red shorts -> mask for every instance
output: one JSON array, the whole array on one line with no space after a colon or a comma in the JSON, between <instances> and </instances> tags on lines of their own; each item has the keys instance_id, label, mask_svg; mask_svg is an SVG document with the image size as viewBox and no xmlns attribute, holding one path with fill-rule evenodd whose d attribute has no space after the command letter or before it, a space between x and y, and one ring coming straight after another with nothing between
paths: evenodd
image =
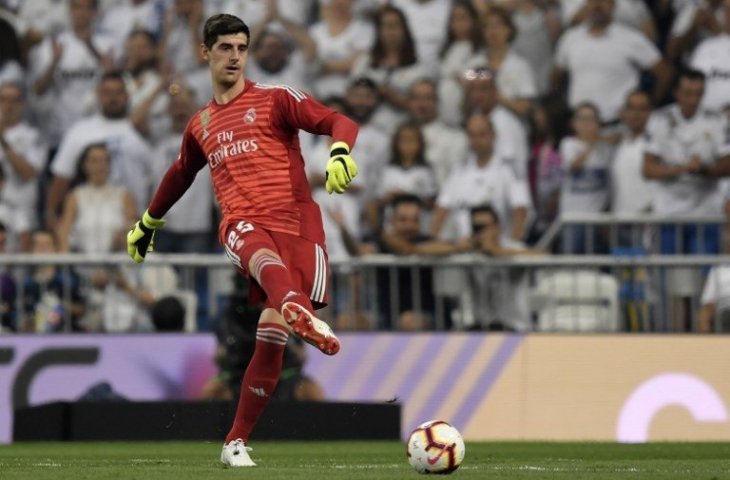
<instances>
[{"instance_id":1,"label":"red shorts","mask_svg":"<svg viewBox=\"0 0 730 480\"><path fill-rule=\"evenodd\" d=\"M249 273L248 265L251 257L256 251L265 248L277 253L291 274L294 288L309 296L315 309L321 308L327 305L328 301L327 285L329 272L326 251L321 245L294 235L263 229L249 222L236 220L225 226L221 240L227 255L236 268L250 280L249 299L252 304L264 304L265 308L274 307L268 299L264 290Z\"/></svg>"}]
</instances>

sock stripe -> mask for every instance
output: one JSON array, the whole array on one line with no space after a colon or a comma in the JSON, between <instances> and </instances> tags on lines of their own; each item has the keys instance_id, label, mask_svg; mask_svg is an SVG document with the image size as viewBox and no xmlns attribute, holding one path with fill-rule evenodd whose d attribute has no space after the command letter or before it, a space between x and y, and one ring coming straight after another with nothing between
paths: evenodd
<instances>
[{"instance_id":1,"label":"sock stripe","mask_svg":"<svg viewBox=\"0 0 730 480\"><path fill-rule=\"evenodd\" d=\"M289 338L287 333L271 329L259 329L257 332L257 336L260 335L264 335L273 338L279 337L278 338L285 341Z\"/></svg>"},{"instance_id":2,"label":"sock stripe","mask_svg":"<svg viewBox=\"0 0 730 480\"><path fill-rule=\"evenodd\" d=\"M257 334L257 340L264 342L276 344L281 345L286 345L287 341L279 337L267 335L268 334Z\"/></svg>"},{"instance_id":3,"label":"sock stripe","mask_svg":"<svg viewBox=\"0 0 730 480\"><path fill-rule=\"evenodd\" d=\"M268 323L258 327L256 336L257 340L280 345L285 345L288 340L288 331L283 327L276 324Z\"/></svg>"}]
</instances>

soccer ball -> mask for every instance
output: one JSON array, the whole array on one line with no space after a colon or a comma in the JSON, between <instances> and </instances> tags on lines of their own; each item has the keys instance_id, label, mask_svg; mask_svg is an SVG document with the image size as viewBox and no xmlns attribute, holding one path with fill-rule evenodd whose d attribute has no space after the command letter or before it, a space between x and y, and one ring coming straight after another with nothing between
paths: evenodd
<instances>
[{"instance_id":1,"label":"soccer ball","mask_svg":"<svg viewBox=\"0 0 730 480\"><path fill-rule=\"evenodd\" d=\"M462 463L465 453L465 446L462 436L456 428L446 422L438 420L433 420L420 425L410 434L407 445L407 455L409 463L418 473L427 474L431 473L440 474L447 474L456 470Z\"/></svg>"}]
</instances>

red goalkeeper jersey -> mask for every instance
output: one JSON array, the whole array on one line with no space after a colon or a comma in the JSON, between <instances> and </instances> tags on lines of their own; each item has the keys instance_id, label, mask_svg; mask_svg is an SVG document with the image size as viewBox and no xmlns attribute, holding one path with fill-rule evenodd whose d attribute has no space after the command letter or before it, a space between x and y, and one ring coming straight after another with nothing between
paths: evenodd
<instances>
[{"instance_id":1,"label":"red goalkeeper jersey","mask_svg":"<svg viewBox=\"0 0 730 480\"><path fill-rule=\"evenodd\" d=\"M319 103L301 91L289 87L264 85L246 80L244 90L229 103L221 105L212 100L189 121L185 131L178 159L169 168L157 190L149 207L150 215L160 219L189 187L198 171L207 165L210 169L214 190L223 215L222 226L233 220L247 220L267 229L296 235L323 244L324 238L320 209L312 198L299 145L298 130L302 129L312 133L332 136L337 141L345 141L352 149L358 130L357 125L350 119Z\"/></svg>"}]
</instances>

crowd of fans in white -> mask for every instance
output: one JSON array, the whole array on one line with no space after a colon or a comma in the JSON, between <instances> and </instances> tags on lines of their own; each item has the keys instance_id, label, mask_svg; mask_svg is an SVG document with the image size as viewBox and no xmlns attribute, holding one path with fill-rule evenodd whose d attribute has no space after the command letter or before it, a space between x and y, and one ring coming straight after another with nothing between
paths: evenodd
<instances>
[{"instance_id":1,"label":"crowd of fans in white","mask_svg":"<svg viewBox=\"0 0 730 480\"><path fill-rule=\"evenodd\" d=\"M723 216L730 189L730 128L730 0L261 0L1 0L0 9L0 219L4 252L58 251L104 253L123 250L125 232L146 207L161 175L175 158L187 119L211 97L208 69L198 54L203 22L211 13L226 12L239 16L252 28L246 77L260 83L289 85L304 90L359 122L360 132L353 154L361 170L348 196L327 196L323 188L328 139L302 134L301 143L314 194L323 209L330 259L377 251L435 254L477 250L494 255L531 252L526 246L560 213L614 213L671 216ZM201 171L193 187L171 211L156 243L162 252L214 252L215 206L208 174ZM101 289L111 282L143 303L150 303L175 281L115 279L86 272ZM490 205L492 222L486 235L472 208ZM29 292L48 279L67 285L56 271L26 281ZM694 231L687 231L683 249L699 251ZM662 249L676 251L674 231L662 239ZM177 95L167 93L172 82L182 87ZM415 201L415 219L411 214L405 197ZM704 249L719 252L719 240ZM1 281L3 292L18 287ZM125 322L108 330L131 328Z\"/></svg>"}]
</instances>

